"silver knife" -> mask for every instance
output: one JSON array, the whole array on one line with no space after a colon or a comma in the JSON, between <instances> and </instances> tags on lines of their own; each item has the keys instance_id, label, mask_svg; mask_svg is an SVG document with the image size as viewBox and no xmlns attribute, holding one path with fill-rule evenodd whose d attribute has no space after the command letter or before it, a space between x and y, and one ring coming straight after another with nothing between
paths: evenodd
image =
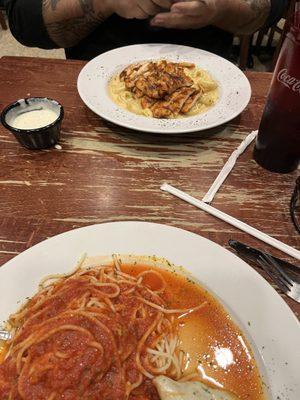
<instances>
[{"instance_id":1,"label":"silver knife","mask_svg":"<svg viewBox=\"0 0 300 400\"><path fill-rule=\"evenodd\" d=\"M291 275L291 277L299 283L300 283L300 267L281 259L261 250L251 247L245 244L232 239L230 239L228 243L242 258L254 262L257 267L262 268L259 261L261 256L265 257L266 256L272 257L284 270L286 272Z\"/></svg>"}]
</instances>

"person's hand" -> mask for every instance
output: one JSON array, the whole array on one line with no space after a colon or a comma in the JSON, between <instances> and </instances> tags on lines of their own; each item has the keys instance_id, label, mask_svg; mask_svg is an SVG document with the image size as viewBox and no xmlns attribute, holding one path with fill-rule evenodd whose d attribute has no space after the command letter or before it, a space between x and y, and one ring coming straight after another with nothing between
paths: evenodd
<instances>
[{"instance_id":1,"label":"person's hand","mask_svg":"<svg viewBox=\"0 0 300 400\"><path fill-rule=\"evenodd\" d=\"M220 11L216 4L219 3L215 0L195 0L191 1L187 0L174 0L169 12L158 13L151 21L151 25L160 27L180 29L197 29L214 23Z\"/></svg>"},{"instance_id":2,"label":"person's hand","mask_svg":"<svg viewBox=\"0 0 300 400\"><path fill-rule=\"evenodd\" d=\"M164 10L169 10L171 6L172 2L171 0L107 0L108 6L113 13L115 13L124 18L130 19L134 18L139 19L144 19L162 12Z\"/></svg>"}]
</instances>

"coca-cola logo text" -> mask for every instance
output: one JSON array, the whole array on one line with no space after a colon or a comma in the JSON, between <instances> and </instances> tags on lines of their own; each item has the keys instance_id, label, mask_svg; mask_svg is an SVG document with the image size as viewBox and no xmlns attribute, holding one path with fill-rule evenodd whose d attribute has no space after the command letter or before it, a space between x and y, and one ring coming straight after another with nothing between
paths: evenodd
<instances>
[{"instance_id":1,"label":"coca-cola logo text","mask_svg":"<svg viewBox=\"0 0 300 400\"><path fill-rule=\"evenodd\" d=\"M283 69L281 70L280 70L277 76L277 80L283 84L288 88L294 91L300 93L300 79L298 79L292 76L287 73L287 69Z\"/></svg>"}]
</instances>

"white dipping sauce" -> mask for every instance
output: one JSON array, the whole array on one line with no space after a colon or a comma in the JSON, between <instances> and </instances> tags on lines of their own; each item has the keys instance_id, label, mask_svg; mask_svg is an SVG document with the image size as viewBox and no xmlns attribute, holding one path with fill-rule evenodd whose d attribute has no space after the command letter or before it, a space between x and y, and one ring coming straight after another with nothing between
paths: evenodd
<instances>
[{"instance_id":1,"label":"white dipping sauce","mask_svg":"<svg viewBox=\"0 0 300 400\"><path fill-rule=\"evenodd\" d=\"M16 116L10 123L13 128L22 129L35 129L43 127L52 123L58 118L58 114L54 111L49 109L39 109L37 110L33 110L26 112L24 112Z\"/></svg>"}]
</instances>

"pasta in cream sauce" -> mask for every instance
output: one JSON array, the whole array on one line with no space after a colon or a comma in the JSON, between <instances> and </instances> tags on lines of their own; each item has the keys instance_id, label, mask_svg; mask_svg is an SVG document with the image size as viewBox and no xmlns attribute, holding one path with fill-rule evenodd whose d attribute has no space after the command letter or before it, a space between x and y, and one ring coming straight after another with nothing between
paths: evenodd
<instances>
[{"instance_id":1,"label":"pasta in cream sauce","mask_svg":"<svg viewBox=\"0 0 300 400\"><path fill-rule=\"evenodd\" d=\"M191 68L184 68L184 73L193 80L192 88L200 90L201 95L190 110L186 113L168 117L171 118L179 118L193 116L205 112L210 108L215 105L219 98L219 90L217 82L212 77L209 72L201 68L195 66ZM148 117L153 117L153 113L151 109L151 106L143 108L141 102L141 98L137 96L133 91L126 87L125 81L121 79L120 74L113 76L109 83L109 93L113 101L122 108L136 114Z\"/></svg>"}]
</instances>

